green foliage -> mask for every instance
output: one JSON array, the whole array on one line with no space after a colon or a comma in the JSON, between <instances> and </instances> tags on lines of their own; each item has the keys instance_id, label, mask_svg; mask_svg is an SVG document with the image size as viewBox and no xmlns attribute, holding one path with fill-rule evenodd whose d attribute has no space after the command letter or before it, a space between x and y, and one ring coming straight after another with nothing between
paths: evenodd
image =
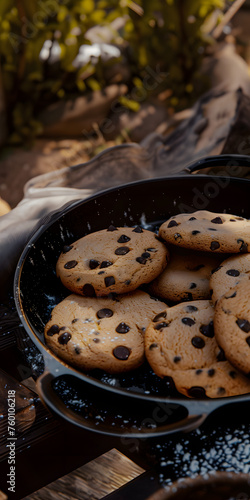
<instances>
[{"instance_id":1,"label":"green foliage","mask_svg":"<svg viewBox=\"0 0 250 500\"><path fill-rule=\"evenodd\" d=\"M165 75L163 82L156 80L159 84L157 92L164 88L169 88L172 95L169 102L174 108L181 109L191 104L205 88L207 83L201 75L199 71L203 56L205 47L211 40L205 31L205 24L217 8L221 13L225 7L225 0L138 0L137 4L145 11L142 16L131 10L130 17L126 25L124 37L132 49L132 57L135 74L139 74L142 79L146 76L148 67L154 69L158 66Z\"/></svg>"},{"instance_id":2,"label":"green foliage","mask_svg":"<svg viewBox=\"0 0 250 500\"><path fill-rule=\"evenodd\" d=\"M131 68L131 81L127 82L130 90L128 96L121 98L121 105L136 111L140 102L152 93L157 93L169 89L167 105L181 109L190 104L198 94L204 90L204 85L199 76L199 69L206 44L210 42L205 30L206 23L212 13L217 9L221 12L225 7L225 0L59 0L0 0L0 56L3 84L6 97L9 120L9 127L12 132L10 140L15 143L26 141L41 132L41 127L34 117L47 105L60 99L64 99L105 87L110 82L106 71L107 65L101 62L94 66L90 61L79 69L72 64L82 44L90 44L85 32L96 25L107 26L118 17L122 17L125 21L123 29L118 32L113 29L113 42L125 49ZM61 50L59 62L52 66L38 58L46 39L58 43Z\"/></svg>"}]
</instances>

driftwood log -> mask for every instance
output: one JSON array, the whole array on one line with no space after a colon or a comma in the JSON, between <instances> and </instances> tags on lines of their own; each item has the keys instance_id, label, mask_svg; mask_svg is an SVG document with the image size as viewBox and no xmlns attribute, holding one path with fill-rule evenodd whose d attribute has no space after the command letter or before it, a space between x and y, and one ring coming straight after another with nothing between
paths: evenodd
<instances>
[{"instance_id":1,"label":"driftwood log","mask_svg":"<svg viewBox=\"0 0 250 500\"><path fill-rule=\"evenodd\" d=\"M105 151L100 158L95 158L89 162L49 173L33 179L27 184L26 188L34 190L37 185L41 188L61 186L80 189L89 189L96 191L124 183L142 179L175 174L184 170L186 165L203 156L228 153L250 154L250 97L246 96L239 87L239 89L227 92L220 89L214 90L200 98L192 109L188 118L183 120L173 131L165 136L155 133L149 135L139 144L124 145L116 148L111 148ZM248 175L247 168L241 175Z\"/></svg>"}]
</instances>

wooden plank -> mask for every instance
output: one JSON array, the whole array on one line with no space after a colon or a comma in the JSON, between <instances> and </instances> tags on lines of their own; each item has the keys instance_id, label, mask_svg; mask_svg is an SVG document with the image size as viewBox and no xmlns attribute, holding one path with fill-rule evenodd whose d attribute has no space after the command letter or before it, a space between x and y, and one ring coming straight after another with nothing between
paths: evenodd
<instances>
[{"instance_id":1,"label":"wooden plank","mask_svg":"<svg viewBox=\"0 0 250 500\"><path fill-rule=\"evenodd\" d=\"M121 453L114 448L96 459L57 480L22 500L100 500L104 496L116 490L128 482L142 474L144 470Z\"/></svg>"}]
</instances>

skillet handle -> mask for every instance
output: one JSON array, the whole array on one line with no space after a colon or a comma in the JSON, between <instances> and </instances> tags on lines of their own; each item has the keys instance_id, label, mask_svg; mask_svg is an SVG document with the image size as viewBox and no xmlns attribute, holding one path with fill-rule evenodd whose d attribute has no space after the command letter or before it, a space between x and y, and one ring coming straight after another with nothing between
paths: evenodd
<instances>
[{"instance_id":1,"label":"skillet handle","mask_svg":"<svg viewBox=\"0 0 250 500\"><path fill-rule=\"evenodd\" d=\"M84 429L89 428L92 430L88 422L84 420L81 416L69 409L57 395L52 386L52 382L55 378L50 372L45 370L42 375L38 378L36 382L38 395L42 402L47 406L50 411L52 411L62 418L62 417L72 424L73 423L78 426L84 428Z\"/></svg>"},{"instance_id":2,"label":"skillet handle","mask_svg":"<svg viewBox=\"0 0 250 500\"><path fill-rule=\"evenodd\" d=\"M217 155L205 157L201 158L196 161L189 164L185 169L188 173L192 173L200 170L208 168L223 167L246 167L250 168L250 156L246 155L231 154L227 155Z\"/></svg>"},{"instance_id":3,"label":"skillet handle","mask_svg":"<svg viewBox=\"0 0 250 500\"><path fill-rule=\"evenodd\" d=\"M156 428L141 428L137 430L125 430L121 427L117 428L117 427L112 428L109 426L104 429L100 427L95 426L95 423L91 422L91 419L87 419L69 409L56 394L52 387L52 383L54 379L53 375L49 371L45 371L37 380L37 389L39 397L46 406L62 418L62 417L72 424L72 423L84 429L107 434L124 438L140 438L144 439L148 437L153 437L170 434L181 431L188 432L197 428L204 422L208 415L207 411L203 414L198 412L198 415L194 415L191 410L189 415L182 420L170 424L164 423ZM158 405L155 402L157 411ZM131 397L128 402L132 402ZM162 408L160 404L158 409Z\"/></svg>"}]
</instances>

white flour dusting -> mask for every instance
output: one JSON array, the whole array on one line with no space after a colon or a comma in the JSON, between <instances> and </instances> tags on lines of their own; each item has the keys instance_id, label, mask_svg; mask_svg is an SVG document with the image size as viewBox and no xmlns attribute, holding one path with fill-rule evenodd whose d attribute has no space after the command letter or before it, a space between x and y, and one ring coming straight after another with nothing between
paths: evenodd
<instances>
[{"instance_id":1,"label":"white flour dusting","mask_svg":"<svg viewBox=\"0 0 250 500\"><path fill-rule=\"evenodd\" d=\"M198 475L205 475L215 471L240 472L250 474L250 440L249 425L241 424L238 429L223 429L220 433L220 428L212 430L208 436L199 430L195 431L190 434L190 439L184 438L180 439L181 442L174 444L168 441L164 444L157 444L156 449L159 456L160 470L159 478L163 486L167 486L180 477L194 477Z\"/></svg>"}]
</instances>

